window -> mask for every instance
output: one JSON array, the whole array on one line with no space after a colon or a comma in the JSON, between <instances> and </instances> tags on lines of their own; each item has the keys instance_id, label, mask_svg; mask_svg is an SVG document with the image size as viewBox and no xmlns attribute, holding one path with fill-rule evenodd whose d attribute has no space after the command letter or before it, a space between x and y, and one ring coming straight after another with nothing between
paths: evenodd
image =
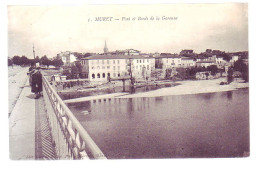
<instances>
[{"instance_id":1,"label":"window","mask_svg":"<svg viewBox=\"0 0 260 170\"><path fill-rule=\"evenodd\" d=\"M104 64L104 60L102 60L102 64Z\"/></svg>"},{"instance_id":2,"label":"window","mask_svg":"<svg viewBox=\"0 0 260 170\"><path fill-rule=\"evenodd\" d=\"M107 60L107 64L109 64L109 60Z\"/></svg>"},{"instance_id":3,"label":"window","mask_svg":"<svg viewBox=\"0 0 260 170\"><path fill-rule=\"evenodd\" d=\"M118 70L120 70L120 66L118 66Z\"/></svg>"},{"instance_id":4,"label":"window","mask_svg":"<svg viewBox=\"0 0 260 170\"><path fill-rule=\"evenodd\" d=\"M100 69L100 66L97 66L97 69Z\"/></svg>"},{"instance_id":5,"label":"window","mask_svg":"<svg viewBox=\"0 0 260 170\"><path fill-rule=\"evenodd\" d=\"M113 70L117 69L115 68L117 67L113 66Z\"/></svg>"},{"instance_id":6,"label":"window","mask_svg":"<svg viewBox=\"0 0 260 170\"><path fill-rule=\"evenodd\" d=\"M115 60L113 60L113 64L115 64Z\"/></svg>"},{"instance_id":7,"label":"window","mask_svg":"<svg viewBox=\"0 0 260 170\"><path fill-rule=\"evenodd\" d=\"M141 61L140 59L140 63L143 63Z\"/></svg>"},{"instance_id":8,"label":"window","mask_svg":"<svg viewBox=\"0 0 260 170\"><path fill-rule=\"evenodd\" d=\"M102 77L105 78L105 73L104 74L103 72Z\"/></svg>"},{"instance_id":9,"label":"window","mask_svg":"<svg viewBox=\"0 0 260 170\"><path fill-rule=\"evenodd\" d=\"M137 60L137 64L139 61L140 60Z\"/></svg>"},{"instance_id":10,"label":"window","mask_svg":"<svg viewBox=\"0 0 260 170\"><path fill-rule=\"evenodd\" d=\"M147 70L149 70L149 65L147 65Z\"/></svg>"},{"instance_id":11,"label":"window","mask_svg":"<svg viewBox=\"0 0 260 170\"><path fill-rule=\"evenodd\" d=\"M149 59L147 59L147 62L149 62Z\"/></svg>"},{"instance_id":12,"label":"window","mask_svg":"<svg viewBox=\"0 0 260 170\"><path fill-rule=\"evenodd\" d=\"M95 69L94 65L93 67L92 65L92 69Z\"/></svg>"},{"instance_id":13,"label":"window","mask_svg":"<svg viewBox=\"0 0 260 170\"><path fill-rule=\"evenodd\" d=\"M100 78L100 73L98 73L97 76L97 78Z\"/></svg>"},{"instance_id":14,"label":"window","mask_svg":"<svg viewBox=\"0 0 260 170\"><path fill-rule=\"evenodd\" d=\"M118 77L120 77L120 73L118 73Z\"/></svg>"},{"instance_id":15,"label":"window","mask_svg":"<svg viewBox=\"0 0 260 170\"><path fill-rule=\"evenodd\" d=\"M107 77L110 78L110 73L107 73Z\"/></svg>"},{"instance_id":16,"label":"window","mask_svg":"<svg viewBox=\"0 0 260 170\"><path fill-rule=\"evenodd\" d=\"M105 69L105 66L102 66L102 69Z\"/></svg>"},{"instance_id":17,"label":"window","mask_svg":"<svg viewBox=\"0 0 260 170\"><path fill-rule=\"evenodd\" d=\"M113 77L116 77L116 73L113 73Z\"/></svg>"},{"instance_id":18,"label":"window","mask_svg":"<svg viewBox=\"0 0 260 170\"><path fill-rule=\"evenodd\" d=\"M110 69L110 66L107 66L107 69Z\"/></svg>"},{"instance_id":19,"label":"window","mask_svg":"<svg viewBox=\"0 0 260 170\"><path fill-rule=\"evenodd\" d=\"M92 79L95 79L95 74L92 74Z\"/></svg>"},{"instance_id":20,"label":"window","mask_svg":"<svg viewBox=\"0 0 260 170\"><path fill-rule=\"evenodd\" d=\"M120 62L120 60L118 60L118 65Z\"/></svg>"}]
</instances>

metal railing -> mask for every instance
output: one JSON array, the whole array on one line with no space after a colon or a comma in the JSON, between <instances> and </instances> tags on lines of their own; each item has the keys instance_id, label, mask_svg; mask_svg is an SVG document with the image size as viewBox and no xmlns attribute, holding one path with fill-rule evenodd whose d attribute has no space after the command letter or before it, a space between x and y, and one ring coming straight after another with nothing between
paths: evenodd
<instances>
[{"instance_id":1,"label":"metal railing","mask_svg":"<svg viewBox=\"0 0 260 170\"><path fill-rule=\"evenodd\" d=\"M50 123L52 135L54 140L54 144L55 146L58 159L106 159L105 155L102 152L76 118L70 110L55 91L52 87L44 75L43 78L43 93L45 104L46 109L48 114L48 118Z\"/></svg>"}]
</instances>

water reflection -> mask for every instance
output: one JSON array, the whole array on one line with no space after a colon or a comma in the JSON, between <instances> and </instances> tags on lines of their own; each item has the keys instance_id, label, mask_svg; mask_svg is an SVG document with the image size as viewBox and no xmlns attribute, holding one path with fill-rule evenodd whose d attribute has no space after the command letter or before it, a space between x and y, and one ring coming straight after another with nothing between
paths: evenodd
<instances>
[{"instance_id":1,"label":"water reflection","mask_svg":"<svg viewBox=\"0 0 260 170\"><path fill-rule=\"evenodd\" d=\"M229 100L232 100L233 96L233 91L225 91L227 92L223 92L221 95Z\"/></svg>"},{"instance_id":2,"label":"water reflection","mask_svg":"<svg viewBox=\"0 0 260 170\"><path fill-rule=\"evenodd\" d=\"M215 97L213 96L217 93L204 93L200 95L203 99L208 100L209 100L213 97Z\"/></svg>"},{"instance_id":3,"label":"water reflection","mask_svg":"<svg viewBox=\"0 0 260 170\"><path fill-rule=\"evenodd\" d=\"M227 98L231 100L232 98L232 93L234 92L230 91L227 91Z\"/></svg>"}]
</instances>

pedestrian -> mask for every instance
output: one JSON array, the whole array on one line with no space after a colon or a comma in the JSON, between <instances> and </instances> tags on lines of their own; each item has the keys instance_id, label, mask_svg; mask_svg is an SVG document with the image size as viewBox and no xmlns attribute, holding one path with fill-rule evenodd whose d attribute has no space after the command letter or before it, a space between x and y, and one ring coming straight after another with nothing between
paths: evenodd
<instances>
[{"instance_id":1,"label":"pedestrian","mask_svg":"<svg viewBox=\"0 0 260 170\"><path fill-rule=\"evenodd\" d=\"M37 70L33 72L31 78L32 76L32 81L31 92L35 93L36 95L35 99L36 99L40 98L42 90L42 75L38 67Z\"/></svg>"},{"instance_id":2,"label":"pedestrian","mask_svg":"<svg viewBox=\"0 0 260 170\"><path fill-rule=\"evenodd\" d=\"M35 70L35 67L32 63L29 69L29 72L26 74L29 75L29 83L31 87L32 85L32 74L33 74Z\"/></svg>"}]
</instances>

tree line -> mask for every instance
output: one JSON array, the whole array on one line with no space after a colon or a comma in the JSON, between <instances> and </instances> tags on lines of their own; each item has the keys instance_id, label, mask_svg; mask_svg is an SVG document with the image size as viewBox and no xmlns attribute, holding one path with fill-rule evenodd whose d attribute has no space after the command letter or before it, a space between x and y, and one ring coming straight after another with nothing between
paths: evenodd
<instances>
[{"instance_id":1,"label":"tree line","mask_svg":"<svg viewBox=\"0 0 260 170\"><path fill-rule=\"evenodd\" d=\"M52 65L58 67L62 66L63 64L62 60L60 59L54 58L56 59L51 60L45 55L40 58L38 55L35 59L29 59L25 56L13 56L12 58L8 58L8 66L18 65L21 66L29 66L36 63L40 63L40 65L44 65L48 67L48 66Z\"/></svg>"}]
</instances>

